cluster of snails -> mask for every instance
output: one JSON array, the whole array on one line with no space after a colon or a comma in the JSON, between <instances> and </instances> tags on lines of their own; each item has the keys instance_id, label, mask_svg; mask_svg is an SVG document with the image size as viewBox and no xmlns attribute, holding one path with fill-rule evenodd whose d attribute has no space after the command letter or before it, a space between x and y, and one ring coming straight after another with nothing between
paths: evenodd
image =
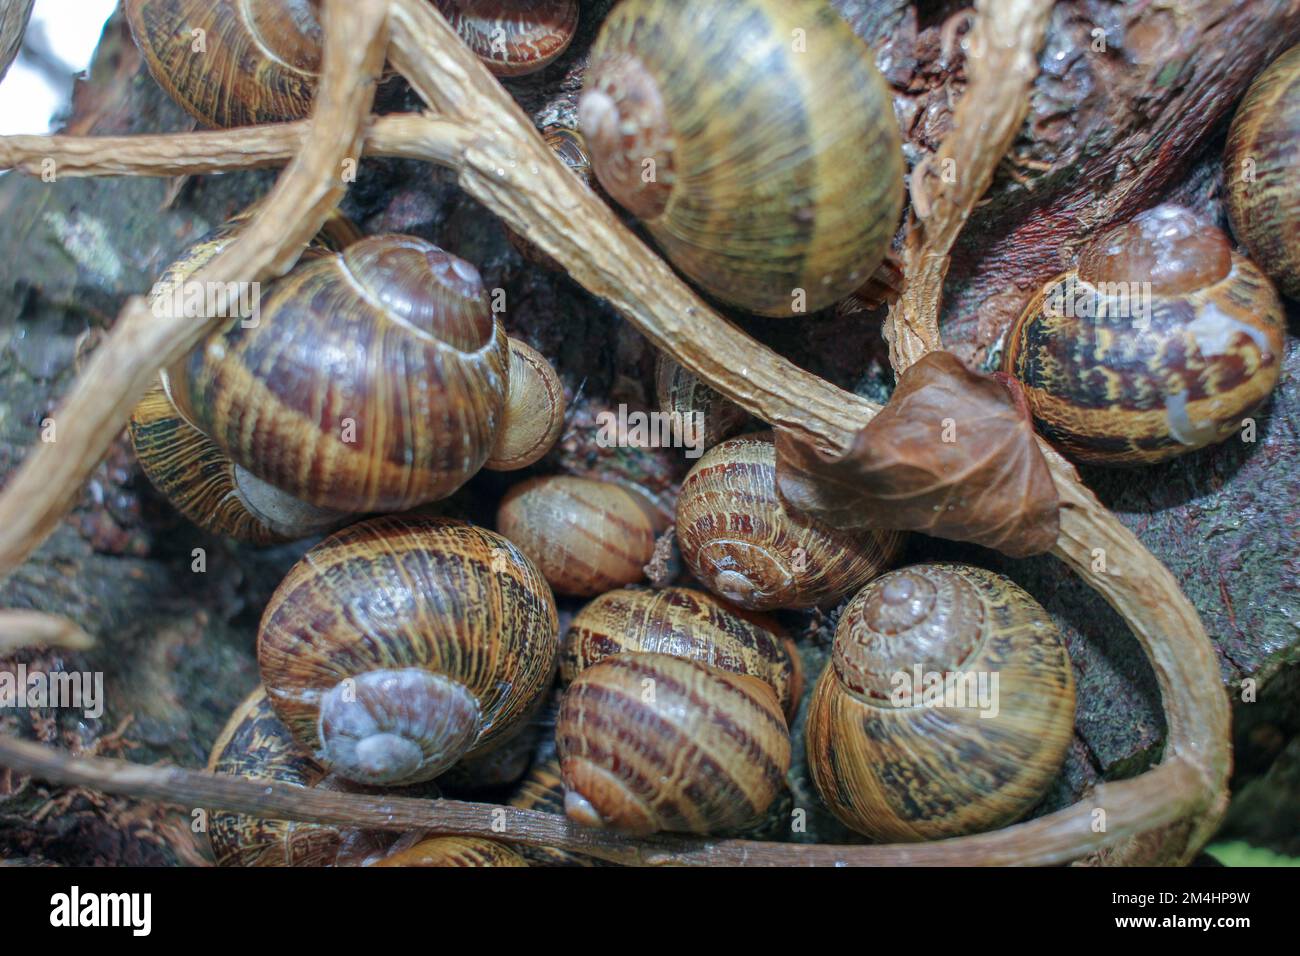
<instances>
[{"instance_id":1,"label":"cluster of snails","mask_svg":"<svg viewBox=\"0 0 1300 956\"><path fill-rule=\"evenodd\" d=\"M1074 678L1062 636L1043 607L1007 578L969 565L920 563L898 568L901 533L839 530L790 508L778 493L773 434L750 430L747 413L665 356L656 370L655 394L664 412L703 415L705 452L685 477L673 508L630 484L562 474L532 475L505 491L493 530L411 513L353 522L309 550L276 591L262 617L257 648L263 686L232 719L213 755L213 769L308 787L408 787L429 796L455 772L503 783L523 774L534 743L525 730L559 684L553 733L510 803L629 832L730 833L757 826L784 807L796 714L803 712L810 778L823 803L847 826L875 840L929 840L999 828L1033 811L1062 767L1074 727ZM203 526L258 543L327 532L366 514L400 512L450 495L480 470L532 467L559 439L564 389L543 355L504 334L473 266L424 241L402 236L357 237L336 221L288 275L268 285L257 323L230 323L165 372L133 417L131 432L144 470L181 511ZM889 95L870 55L830 5L809 0L749 0L703 5L676 0L622 0L591 47L577 130L548 129L546 141L572 172L631 213L677 269L712 299L754 314L786 316L823 309L870 286L901 220L903 157ZM1080 461L1101 464L1153 463L1227 439L1266 401L1281 373L1286 321L1270 277L1289 295L1300 295L1300 257L1289 229L1299 206L1286 161L1295 134L1269 105L1293 93L1300 55L1293 50L1256 81L1233 125L1228 145L1230 222L1254 263L1221 232L1181 207L1157 206L1090 241L1073 268L1038 291L1004 338L1001 370L1018 379L1040 434ZM128 21L155 78L202 123L227 126L301 118L308 112L319 64L320 29L310 0L127 0ZM583 862L559 851L516 852L491 841L407 838L218 814L211 840L221 863L415 865ZM497 76L518 76L561 57L577 29L577 4L432 1ZM844 600L828 662L805 696L803 651L769 612L838 606ZM231 224L192 249L159 284L163 295L231 241ZM670 538L693 582L645 585L646 566ZM586 599L561 639L555 596ZM206 33L217 64L190 55L194 32ZM556 267L522 235L510 238L530 261Z\"/></svg>"}]
</instances>

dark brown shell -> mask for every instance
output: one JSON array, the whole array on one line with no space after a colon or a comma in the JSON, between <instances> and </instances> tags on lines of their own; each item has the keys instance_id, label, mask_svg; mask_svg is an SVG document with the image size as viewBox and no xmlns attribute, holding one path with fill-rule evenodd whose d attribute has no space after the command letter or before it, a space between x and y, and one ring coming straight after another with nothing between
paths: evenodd
<instances>
[{"instance_id":1,"label":"dark brown shell","mask_svg":"<svg viewBox=\"0 0 1300 956\"><path fill-rule=\"evenodd\" d=\"M1272 283L1250 260L1231 252L1225 236L1184 210L1166 206L1153 209L1093 242L1081 257L1079 268L1048 283L1030 303L1008 333L1003 350L1003 369L1023 383L1026 400L1041 434L1075 459L1094 464L1126 465L1158 462L1227 439L1267 399L1279 377L1285 337L1285 317ZM1129 287L1150 282L1149 294ZM1137 298L1121 296L1123 290L1137 291Z\"/></svg>"},{"instance_id":2,"label":"dark brown shell","mask_svg":"<svg viewBox=\"0 0 1300 956\"><path fill-rule=\"evenodd\" d=\"M579 11L578 0L434 0L440 11L460 37L495 76L516 77L540 71L564 53L576 33Z\"/></svg>"},{"instance_id":3,"label":"dark brown shell","mask_svg":"<svg viewBox=\"0 0 1300 956\"><path fill-rule=\"evenodd\" d=\"M742 408L718 392L666 355L659 354L656 364L656 397L661 411L670 415L695 416L698 424L693 433L699 437L700 451L708 449L736 432L749 421L749 414Z\"/></svg>"},{"instance_id":4,"label":"dark brown shell","mask_svg":"<svg viewBox=\"0 0 1300 956\"><path fill-rule=\"evenodd\" d=\"M1061 635L1042 606L1010 580L980 568L954 564L922 564L890 572L870 583L845 608L836 631L831 660L815 685L808 711L805 737L810 775L825 804L849 827L881 841L935 840L996 828L1012 822L1033 808L1058 773L1072 738L1075 702L1073 673ZM937 692L940 678L954 682L950 701Z\"/></svg>"},{"instance_id":5,"label":"dark brown shell","mask_svg":"<svg viewBox=\"0 0 1300 956\"><path fill-rule=\"evenodd\" d=\"M206 126L233 127L297 120L309 116L318 81L323 37L315 0L125 0L126 15L134 38L154 79L173 99Z\"/></svg>"},{"instance_id":6,"label":"dark brown shell","mask_svg":"<svg viewBox=\"0 0 1300 956\"><path fill-rule=\"evenodd\" d=\"M674 265L708 294L751 312L786 317L827 307L862 285L882 260L898 224L902 206L903 165L899 133L889 93L872 54L831 5L817 0L742 0L705 4L676 0L623 0L608 16L593 47L578 116L599 182L617 201L638 216Z\"/></svg>"},{"instance_id":7,"label":"dark brown shell","mask_svg":"<svg viewBox=\"0 0 1300 956\"><path fill-rule=\"evenodd\" d=\"M772 686L788 719L792 720L803 690L802 668L798 652L778 622L764 615L732 609L705 592L676 587L653 591L623 589L609 592L588 603L573 619L561 646L560 681L570 683L581 671L617 653L660 653L697 661L722 670L757 677Z\"/></svg>"},{"instance_id":8,"label":"dark brown shell","mask_svg":"<svg viewBox=\"0 0 1300 956\"><path fill-rule=\"evenodd\" d=\"M179 411L227 452L235 462L276 487L316 506L354 512L401 510L450 495L483 466L494 444L506 398L508 349L505 333L489 311L486 294L476 268L422 240L401 236L375 236L354 243L339 253L308 258L263 291L257 323L247 329L241 321L212 335L167 373L169 392Z\"/></svg>"},{"instance_id":9,"label":"dark brown shell","mask_svg":"<svg viewBox=\"0 0 1300 956\"><path fill-rule=\"evenodd\" d=\"M644 834L659 831L707 833L748 825L760 819L784 786L790 763L790 738L777 699L769 684L666 654L618 654L580 672L562 698L555 739L566 790L566 814L580 823Z\"/></svg>"},{"instance_id":10,"label":"dark brown shell","mask_svg":"<svg viewBox=\"0 0 1300 956\"><path fill-rule=\"evenodd\" d=\"M677 503L676 540L691 571L707 588L731 602L747 609L805 608L832 603L855 590L883 570L896 556L903 537L895 531L840 530L786 506L777 492L775 447L772 432L742 435L719 444L705 454L686 477Z\"/></svg>"},{"instance_id":11,"label":"dark brown shell","mask_svg":"<svg viewBox=\"0 0 1300 956\"><path fill-rule=\"evenodd\" d=\"M278 587L263 614L258 641L259 664L272 706L304 747L341 775L365 783L392 785L431 779L464 757L486 752L517 729L552 681L558 649L558 619L550 590L533 563L506 538L465 523L439 518L389 517L369 520L342 530L309 551Z\"/></svg>"},{"instance_id":12,"label":"dark brown shell","mask_svg":"<svg viewBox=\"0 0 1300 956\"><path fill-rule=\"evenodd\" d=\"M1256 78L1236 112L1228 136L1225 160L1226 205L1233 233L1249 251L1251 257L1273 279L1287 296L1300 299L1300 187L1295 178L1297 149L1300 145L1300 45L1287 51Z\"/></svg>"}]
</instances>

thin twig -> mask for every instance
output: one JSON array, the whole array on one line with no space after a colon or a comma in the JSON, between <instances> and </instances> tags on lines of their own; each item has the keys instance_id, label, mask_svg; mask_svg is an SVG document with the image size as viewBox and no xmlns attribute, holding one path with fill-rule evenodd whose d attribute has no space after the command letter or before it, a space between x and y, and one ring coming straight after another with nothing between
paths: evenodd
<instances>
[{"instance_id":1,"label":"thin twig","mask_svg":"<svg viewBox=\"0 0 1300 956\"><path fill-rule=\"evenodd\" d=\"M94 640L78 625L62 616L27 610L0 610L0 657L21 649L36 647L57 647L73 650L86 650L94 646Z\"/></svg>"}]
</instances>

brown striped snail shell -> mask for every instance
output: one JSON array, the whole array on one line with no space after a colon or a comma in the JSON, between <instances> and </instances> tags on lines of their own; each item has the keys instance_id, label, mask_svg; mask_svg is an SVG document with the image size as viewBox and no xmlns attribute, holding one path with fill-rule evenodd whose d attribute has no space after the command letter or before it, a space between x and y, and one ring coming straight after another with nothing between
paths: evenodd
<instances>
[{"instance_id":1,"label":"brown striped snail shell","mask_svg":"<svg viewBox=\"0 0 1300 956\"><path fill-rule=\"evenodd\" d=\"M550 590L532 562L505 537L463 522L439 518L384 517L349 526L310 550L278 587L263 614L258 640L259 665L272 705L298 741L322 763L345 778L366 784L397 785L432 779L464 757L484 754L517 731L553 678L558 647L558 619Z\"/></svg>"},{"instance_id":2,"label":"brown striped snail shell","mask_svg":"<svg viewBox=\"0 0 1300 956\"><path fill-rule=\"evenodd\" d=\"M797 649L776 621L764 615L732 609L705 592L674 587L656 591L623 589L605 593L585 606L573 619L561 645L560 674L562 683L569 683L586 668L618 653L659 653L697 661L721 670L759 678L772 686L787 718L792 720L802 693L802 666Z\"/></svg>"},{"instance_id":3,"label":"brown striped snail shell","mask_svg":"<svg viewBox=\"0 0 1300 956\"><path fill-rule=\"evenodd\" d=\"M1020 380L1030 410L1042 435L1078 461L1108 465L1155 463L1225 440L1267 399L1280 375L1286 325L1281 303L1270 281L1251 261L1233 252L1228 237L1181 207L1163 204L1096 238L1084 249L1077 268L1045 285L1006 335L1002 369Z\"/></svg>"},{"instance_id":4,"label":"brown striped snail shell","mask_svg":"<svg viewBox=\"0 0 1300 956\"><path fill-rule=\"evenodd\" d=\"M647 498L617 483L570 476L546 476L527 480L512 487L504 496L497 514L497 529L535 562L556 593L574 596L590 596L640 580L654 551L655 537L665 524Z\"/></svg>"},{"instance_id":5,"label":"brown striped snail shell","mask_svg":"<svg viewBox=\"0 0 1300 956\"><path fill-rule=\"evenodd\" d=\"M154 79L175 101L205 125L216 127L235 127L295 120L309 116L319 77L323 37L316 0L125 0L125 12L135 41Z\"/></svg>"},{"instance_id":6,"label":"brown striped snail shell","mask_svg":"<svg viewBox=\"0 0 1300 956\"><path fill-rule=\"evenodd\" d=\"M496 439L506 395L509 358L505 333L490 311L480 276L474 266L420 239L396 235L367 237L334 254L311 256L263 291L255 323L236 322L213 334L165 374L169 392L181 415L214 440L237 464L293 496L320 507L353 512L401 510L450 495L483 466Z\"/></svg>"},{"instance_id":7,"label":"brown striped snail shell","mask_svg":"<svg viewBox=\"0 0 1300 956\"><path fill-rule=\"evenodd\" d=\"M418 834L407 834L370 865L381 867L528 867L527 861L516 851L500 843L482 838L467 836L422 836Z\"/></svg>"},{"instance_id":8,"label":"brown striped snail shell","mask_svg":"<svg viewBox=\"0 0 1300 956\"><path fill-rule=\"evenodd\" d=\"M1226 207L1234 236L1248 249L1250 256L1290 298L1300 298L1300 241L1295 224L1300 221L1300 190L1295 181L1295 152L1300 136L1300 45L1285 52L1255 79L1236 112L1229 133L1225 157Z\"/></svg>"},{"instance_id":9,"label":"brown striped snail shell","mask_svg":"<svg viewBox=\"0 0 1300 956\"><path fill-rule=\"evenodd\" d=\"M1010 580L983 569L957 564L922 564L890 572L870 583L847 605L837 628L831 658L816 685L808 709L805 741L811 777L824 802L845 825L883 842L941 839L1000 827L1021 817L1037 803L1059 771L1072 738L1075 700L1072 669L1061 635L1044 609ZM943 680L953 689L945 698Z\"/></svg>"},{"instance_id":10,"label":"brown striped snail shell","mask_svg":"<svg viewBox=\"0 0 1300 956\"><path fill-rule=\"evenodd\" d=\"M712 592L747 609L804 608L833 603L881 572L897 555L903 538L898 532L867 530L849 531L837 529L784 505L776 489L776 453L771 431L732 438L712 448L694 466L684 482L677 503L676 537L682 554L693 574Z\"/></svg>"},{"instance_id":11,"label":"brown striped snail shell","mask_svg":"<svg viewBox=\"0 0 1300 956\"><path fill-rule=\"evenodd\" d=\"M703 426L698 431L702 448L707 450L736 432L749 421L749 414L741 407L725 397L666 355L660 354L657 359L655 376L657 401L661 412L682 416L698 416L696 420Z\"/></svg>"},{"instance_id":12,"label":"brown striped snail shell","mask_svg":"<svg viewBox=\"0 0 1300 956\"><path fill-rule=\"evenodd\" d=\"M383 855L394 839L389 834L346 827L255 817L245 814L212 811L208 830L209 840L218 866L326 866L359 865L371 858ZM208 764L209 771L311 789L341 790L351 792L374 792L369 788L355 786L329 773L294 741L293 737L271 708L263 687L257 687L236 710L217 739ZM437 788L426 783L407 795L437 798Z\"/></svg>"},{"instance_id":13,"label":"brown striped snail shell","mask_svg":"<svg viewBox=\"0 0 1300 956\"><path fill-rule=\"evenodd\" d=\"M738 0L703 5L682 0L623 0L607 18L593 47L578 116L599 182L612 197L641 220L674 265L709 295L753 312L780 317L823 309L862 285L883 258L901 216L903 170L900 137L889 93L869 50L830 5L814 0Z\"/></svg>"},{"instance_id":14,"label":"brown striped snail shell","mask_svg":"<svg viewBox=\"0 0 1300 956\"><path fill-rule=\"evenodd\" d=\"M253 544L267 545L325 533L347 518L347 514L306 504L273 486L232 462L219 447L190 424L177 412L160 381L156 383L134 409L128 427L136 456L148 480L189 520L208 531Z\"/></svg>"},{"instance_id":15,"label":"brown striped snail shell","mask_svg":"<svg viewBox=\"0 0 1300 956\"><path fill-rule=\"evenodd\" d=\"M564 816L565 791L558 758L553 753L544 759L536 761L509 799L508 804L515 808ZM521 846L518 851L531 865L551 867L588 867L605 865L600 860L577 853L552 847Z\"/></svg>"},{"instance_id":16,"label":"brown striped snail shell","mask_svg":"<svg viewBox=\"0 0 1300 956\"><path fill-rule=\"evenodd\" d=\"M518 77L542 70L565 52L576 33L579 11L578 0L434 0L437 6L450 25L493 74L499 77Z\"/></svg>"},{"instance_id":17,"label":"brown striped snail shell","mask_svg":"<svg viewBox=\"0 0 1300 956\"><path fill-rule=\"evenodd\" d=\"M509 338L510 362L508 392L501 422L492 451L484 466L490 470L509 471L528 467L546 455L558 439L563 429L566 406L563 385L554 369L540 353L522 341Z\"/></svg>"},{"instance_id":18,"label":"brown striped snail shell","mask_svg":"<svg viewBox=\"0 0 1300 956\"><path fill-rule=\"evenodd\" d=\"M776 695L767 682L669 655L623 653L608 658L580 672L563 695L555 738L566 790L566 814L576 822L642 834L663 831L706 833L744 826L760 819L784 786L791 759L790 738Z\"/></svg>"}]
</instances>

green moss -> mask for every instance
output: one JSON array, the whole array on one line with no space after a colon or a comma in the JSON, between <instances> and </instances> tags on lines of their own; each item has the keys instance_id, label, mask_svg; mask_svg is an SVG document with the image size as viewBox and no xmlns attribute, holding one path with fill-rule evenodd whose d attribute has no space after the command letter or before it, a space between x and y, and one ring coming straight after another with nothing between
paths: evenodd
<instances>
[{"instance_id":1,"label":"green moss","mask_svg":"<svg viewBox=\"0 0 1300 956\"><path fill-rule=\"evenodd\" d=\"M1205 850L1225 866L1240 867L1300 867L1300 858L1285 856L1263 848L1253 846L1243 840L1211 844Z\"/></svg>"}]
</instances>

